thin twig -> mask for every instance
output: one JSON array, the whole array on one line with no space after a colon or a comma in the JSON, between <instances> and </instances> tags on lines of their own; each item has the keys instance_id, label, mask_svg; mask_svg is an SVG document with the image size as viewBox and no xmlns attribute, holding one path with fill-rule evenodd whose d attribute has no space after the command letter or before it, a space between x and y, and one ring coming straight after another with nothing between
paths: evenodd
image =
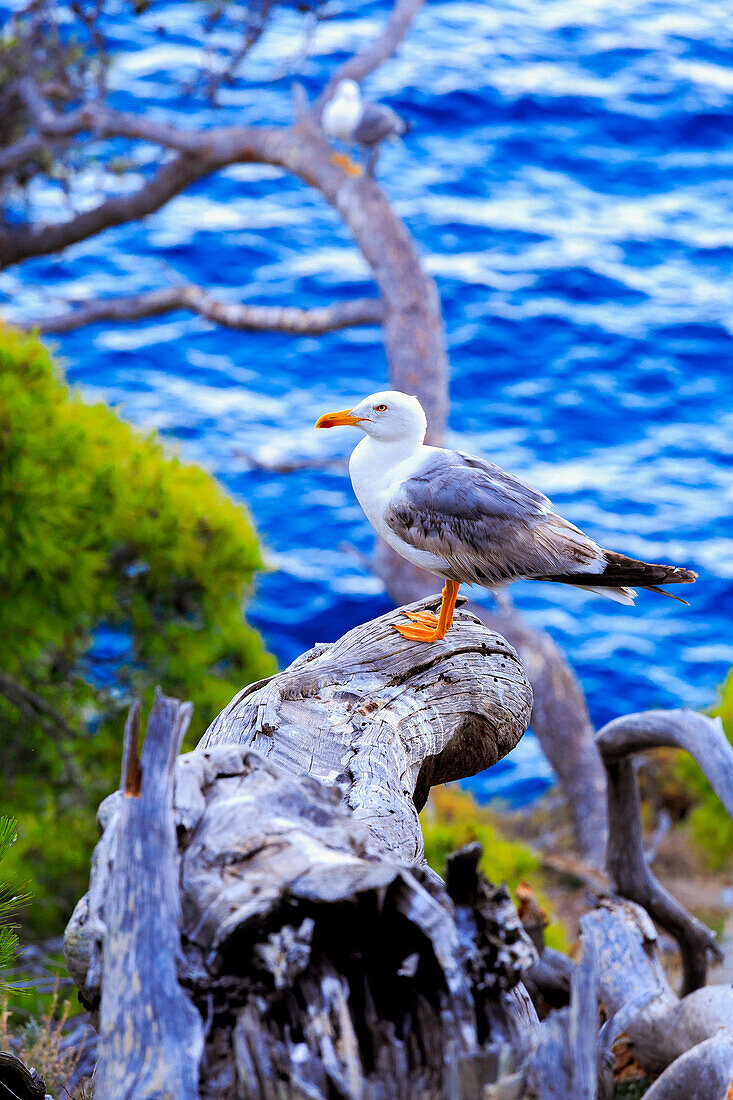
<instances>
[{"instance_id":1,"label":"thin twig","mask_svg":"<svg viewBox=\"0 0 733 1100\"><path fill-rule=\"evenodd\" d=\"M387 22L374 40L336 69L317 99L314 106L314 116L319 118L326 103L331 97L338 83L344 79L362 80L387 60L392 57L407 34L414 19L424 0L397 0Z\"/></svg>"}]
</instances>

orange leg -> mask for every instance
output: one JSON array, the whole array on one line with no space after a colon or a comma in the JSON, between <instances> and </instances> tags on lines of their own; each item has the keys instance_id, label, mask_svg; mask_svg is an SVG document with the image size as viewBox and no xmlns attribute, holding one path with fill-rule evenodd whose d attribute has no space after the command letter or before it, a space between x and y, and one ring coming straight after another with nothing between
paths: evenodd
<instances>
[{"instance_id":1,"label":"orange leg","mask_svg":"<svg viewBox=\"0 0 733 1100\"><path fill-rule=\"evenodd\" d=\"M334 153L330 158L332 163L343 170L348 175L358 177L363 176L363 169L350 158L346 155L338 153Z\"/></svg>"},{"instance_id":2,"label":"orange leg","mask_svg":"<svg viewBox=\"0 0 733 1100\"><path fill-rule=\"evenodd\" d=\"M406 612L407 617L416 625L394 625L394 629L398 631L405 639L418 641L431 642L444 638L446 631L451 627L459 587L459 583L451 580L446 580L443 590L440 610L438 617L428 612Z\"/></svg>"}]
</instances>

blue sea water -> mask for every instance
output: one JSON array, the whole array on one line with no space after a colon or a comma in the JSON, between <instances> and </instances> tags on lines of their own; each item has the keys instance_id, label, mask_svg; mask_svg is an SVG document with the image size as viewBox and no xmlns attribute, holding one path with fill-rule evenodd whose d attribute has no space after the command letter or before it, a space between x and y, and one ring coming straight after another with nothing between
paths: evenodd
<instances>
[{"instance_id":1,"label":"blue sea water","mask_svg":"<svg viewBox=\"0 0 733 1100\"><path fill-rule=\"evenodd\" d=\"M733 400L733 27L717 2L677 0L456 0L426 4L397 57L368 79L366 91L388 102L414 125L404 144L385 151L378 174L437 282L446 319L452 375L450 441L494 460L548 493L559 510L607 546L638 557L686 564L701 572L688 607L642 592L635 610L558 587L526 583L512 589L517 605L560 643L579 675L596 722L644 707L710 704L733 659ZM385 384L385 359L377 329L357 329L317 339L226 332L186 314L121 326L99 325L54 340L71 382L144 428L155 428L187 459L204 464L251 511L265 543L272 571L260 577L248 612L281 662L388 609L387 597L364 563L373 539L342 469L305 468L285 476L250 467L246 454L272 463L345 455L354 441L347 432L314 433L312 423L322 411L343 407ZM314 190L271 168L238 165L200 182L143 224L120 226L59 256L30 261L0 276L0 309L7 318L27 319L91 297L142 291L180 279L200 282L231 301L314 305L374 291L369 271L334 213ZM160 4L137 20L122 7L111 29L118 55L112 80L116 104L193 124L290 121L290 76L300 71L312 93L350 49L379 28L387 5L370 2L317 28L304 69L292 64L302 45L303 22L285 13L258 46L242 79L224 91L219 112L181 90L202 56L195 4ZM549 770L530 735L506 761L472 782L480 796L525 801L548 786ZM75 202L90 207L120 180L99 168L88 168L76 187ZM69 216L61 190L40 184L30 198L51 221ZM152 146L140 156L140 176L149 174L161 156Z\"/></svg>"}]
</instances>

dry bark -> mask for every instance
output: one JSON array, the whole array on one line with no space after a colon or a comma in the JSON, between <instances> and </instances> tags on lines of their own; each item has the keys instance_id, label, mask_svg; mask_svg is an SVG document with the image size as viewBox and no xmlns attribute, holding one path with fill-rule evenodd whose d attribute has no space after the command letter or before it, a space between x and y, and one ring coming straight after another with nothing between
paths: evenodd
<instances>
[{"instance_id":1,"label":"dry bark","mask_svg":"<svg viewBox=\"0 0 733 1100\"><path fill-rule=\"evenodd\" d=\"M597 957L601 999L609 1017L598 1039L601 1092L601 1100L611 1095L612 1048L621 1040L640 1064L650 1075L663 1074L650 1092L657 1100L680 1100L684 1097L705 1096L707 1100L725 1100L725 1091L685 1093L679 1083L688 1080L688 1065L697 1064L702 1080L712 1081L729 1072L731 1044L733 1040L733 989L729 986L708 986L679 999L669 985L658 955L656 930L646 911L633 902L604 899L580 920L583 945L591 947ZM698 1052L690 1062L688 1053L693 1051Z\"/></svg>"},{"instance_id":2,"label":"dry bark","mask_svg":"<svg viewBox=\"0 0 733 1100\"><path fill-rule=\"evenodd\" d=\"M530 716L531 692L513 650L461 610L450 637L427 650L392 631L397 612L351 632L331 646L318 646L279 675L244 690L216 720L199 747L176 762L174 804L160 800L167 823L145 837L151 846L177 834L178 851L161 860L159 874L175 859L182 917L180 945L175 913L159 907L155 870L146 878L128 857L129 806L141 802L116 791L100 808L101 838L95 855L89 893L78 905L66 934L67 963L86 1005L101 1012L104 1045L105 1005L116 1004L123 1015L141 1008L126 978L136 950L135 933L156 952L155 976L164 955L204 1021L205 1045L199 1089L201 1097L444 1097L447 1063L458 1065L498 1042L522 1052L537 1026L537 1016L520 979L537 955L504 888L491 888L478 873L476 848L454 861L447 888L425 864L416 811L430 786L495 762L518 741ZM140 1034L134 1056L159 1064L153 1046L165 1036ZM116 899L129 898L127 941L116 932ZM134 758L123 770L134 790L138 774ZM131 1056L116 1046L120 1075ZM152 774L143 751L142 792ZM156 1093L139 1087L138 1100ZM169 937L157 935L162 920Z\"/></svg>"},{"instance_id":3,"label":"dry bark","mask_svg":"<svg viewBox=\"0 0 733 1100\"><path fill-rule=\"evenodd\" d=\"M140 762L129 722L122 788L103 803L89 894L78 904L66 935L67 965L101 1030L99 1099L129 1095L279 1100L283 1097L404 1098L579 1100L610 1097L612 1046L625 1042L643 1069L660 1076L652 1094L658 1100L723 1096L733 1043L733 990L726 985L701 988L680 999L669 986L656 954L656 931L646 912L632 902L603 899L582 921L583 956L579 966L549 958L549 977L505 889L493 887L478 872L480 848L471 845L450 859L445 885L425 864L417 813L431 785L487 767L516 744L528 721L532 694L514 650L462 608L450 633L431 647L408 642L390 628L401 613L393 612L299 658L289 669L240 693L212 725L197 749L173 762L186 712L172 701L158 700ZM606 726L600 739L609 760L654 743L684 743L717 767L716 786L728 804L728 759L716 725L696 716L652 712ZM545 996L541 1025L522 978L525 974L562 1001L570 987L570 1004L555 1011ZM599 1003L609 1019L599 1032ZM437 598L412 606L435 607Z\"/></svg>"},{"instance_id":4,"label":"dry bark","mask_svg":"<svg viewBox=\"0 0 733 1100\"><path fill-rule=\"evenodd\" d=\"M263 306L225 302L217 299L200 287L186 284L136 295L89 301L65 313L35 320L32 327L43 333L63 333L86 325L108 320L122 322L155 316L175 310L188 310L222 327L244 331L277 331L295 335L319 335L346 327L380 324L384 314L383 304L379 298L361 298L334 303L329 306L306 309L295 307Z\"/></svg>"},{"instance_id":5,"label":"dry bark","mask_svg":"<svg viewBox=\"0 0 733 1100\"><path fill-rule=\"evenodd\" d=\"M176 965L180 947L180 897L178 885L179 863L172 809L175 762L192 713L191 706L158 695L151 713L140 760L137 754L139 707L132 708L125 732L125 751L116 827L106 854L115 871L105 882L102 969L104 977L99 1014L100 1043L95 1085L95 1095L123 1100L153 1095L161 1100L194 1100L198 1095L199 1060L203 1049L203 1020L179 985Z\"/></svg>"},{"instance_id":6,"label":"dry bark","mask_svg":"<svg viewBox=\"0 0 733 1100\"><path fill-rule=\"evenodd\" d=\"M485 630L473 615L458 609L454 628L443 641L427 647L418 643L404 644L392 626L402 618L400 609L349 632L335 644L315 648L277 676L244 689L211 725L198 748L231 742L257 751L276 764L340 785L345 803L369 826L383 850L411 863L423 861L422 835L417 817L431 786L470 775L487 768L511 750L525 730L531 707L531 693L515 653L501 637ZM410 606L437 609L440 595Z\"/></svg>"},{"instance_id":7,"label":"dry bark","mask_svg":"<svg viewBox=\"0 0 733 1100\"><path fill-rule=\"evenodd\" d=\"M683 966L682 994L690 993L705 983L709 954L718 955L714 934L681 906L658 881L650 870L644 851L639 787L633 761L634 753L660 747L684 748L698 763L729 814L733 817L733 750L724 733L721 721L688 710L660 711L633 714L610 722L599 731L597 741L607 770L609 835L607 862L608 873L620 894L642 905L658 924L667 930L678 942Z\"/></svg>"},{"instance_id":8,"label":"dry bark","mask_svg":"<svg viewBox=\"0 0 733 1100\"><path fill-rule=\"evenodd\" d=\"M518 1068L497 1076L496 1081L485 1086L482 1100L596 1100L597 1083L596 1042L598 1019L598 976L595 956L591 947L584 950L580 964L572 971L570 1005L550 1015L531 1036L528 1052L522 1061L515 1054L503 1061L519 1062Z\"/></svg>"}]
</instances>

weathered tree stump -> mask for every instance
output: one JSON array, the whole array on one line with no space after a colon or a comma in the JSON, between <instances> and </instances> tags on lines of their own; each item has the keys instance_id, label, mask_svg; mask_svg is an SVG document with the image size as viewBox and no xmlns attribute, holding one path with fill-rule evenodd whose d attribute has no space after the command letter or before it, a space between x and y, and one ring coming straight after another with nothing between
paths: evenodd
<instances>
[{"instance_id":1,"label":"weathered tree stump","mask_svg":"<svg viewBox=\"0 0 733 1100\"><path fill-rule=\"evenodd\" d=\"M505 755L523 735L531 709L531 691L513 649L461 610L447 639L430 647L404 641L391 627L400 614L393 612L303 656L283 673L246 689L220 714L195 751L177 759L169 826L177 830L181 917L178 980L204 1021L205 1040L198 1087L201 1097L441 1097L447 1094L446 1068L501 1042L521 1050L537 1026L537 1017L520 977L537 957L505 890L490 888L477 872L477 853L468 854L447 888L425 863L418 814L432 784L474 773ZM85 1002L93 1009L128 998L134 975L108 946L115 925L113 900L126 889L142 909L135 919L176 923L156 908L152 894L131 890L125 843L130 798L122 789L100 807L101 839L95 854L89 894L78 904L66 936L68 966ZM125 1060L117 1046L120 1065L113 1099L175 1094L164 1080L158 1092L122 1087ZM157 779L163 807L168 779ZM156 946L170 957L170 943ZM437 598L416 605L434 608ZM143 759L142 792L148 778Z\"/></svg>"},{"instance_id":2,"label":"weathered tree stump","mask_svg":"<svg viewBox=\"0 0 733 1100\"><path fill-rule=\"evenodd\" d=\"M429 647L407 641L390 628L401 612L393 612L301 657L287 671L243 690L211 725L196 750L175 759L188 709L173 700L157 699L140 761L136 754L136 713L128 721L121 788L102 803L89 892L75 910L66 935L66 963L101 1030L95 1100L343 1098L347 1100L610 1100L614 1047L624 1042L645 1071L658 1078L648 1095L656 1100L728 1100L733 1068L733 991L725 986L700 987L710 935L663 891L645 864L632 753L661 744L684 746L700 761L727 807L733 807L733 753L717 723L688 712L650 712L608 724L598 738L609 781L609 878L631 901L602 897L582 921L583 954L579 965L546 950L540 959L504 887L493 887L478 871L480 848L471 845L450 859L445 884L426 864L417 814L431 785L472 774L506 755L524 733L532 707L531 690L514 650L463 609L445 640ZM655 954L655 931L648 912L679 938L685 970L682 999L672 991ZM541 1024L523 977L545 1016ZM437 597L412 606L435 607Z\"/></svg>"}]
</instances>

